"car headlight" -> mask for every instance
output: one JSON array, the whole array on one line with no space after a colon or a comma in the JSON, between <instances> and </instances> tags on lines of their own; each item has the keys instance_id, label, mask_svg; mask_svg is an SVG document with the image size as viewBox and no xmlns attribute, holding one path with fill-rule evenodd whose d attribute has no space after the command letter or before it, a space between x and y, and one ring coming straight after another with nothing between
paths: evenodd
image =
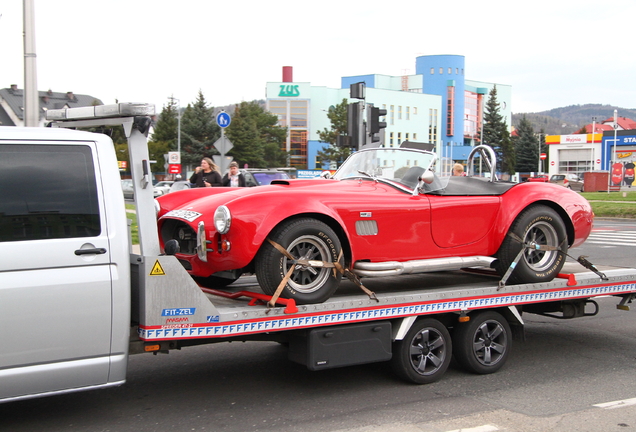
<instances>
[{"instance_id":1,"label":"car headlight","mask_svg":"<svg viewBox=\"0 0 636 432\"><path fill-rule=\"evenodd\" d=\"M230 211L226 206L222 205L217 208L214 215L214 224L216 229L218 233L222 234L226 234L229 230L231 225L231 215Z\"/></svg>"}]
</instances>

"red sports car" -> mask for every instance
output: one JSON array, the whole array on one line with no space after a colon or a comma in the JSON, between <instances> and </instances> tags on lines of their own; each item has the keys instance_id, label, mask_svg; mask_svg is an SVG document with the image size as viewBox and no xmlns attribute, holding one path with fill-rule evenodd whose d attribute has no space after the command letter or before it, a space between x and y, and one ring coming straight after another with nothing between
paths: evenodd
<instances>
[{"instance_id":1,"label":"red sports car","mask_svg":"<svg viewBox=\"0 0 636 432\"><path fill-rule=\"evenodd\" d=\"M230 284L244 273L254 273L265 294L273 294L287 275L283 297L293 298L300 304L323 302L335 292L346 269L362 278L486 266L494 267L502 276L510 266L514 267L508 283L530 283L552 280L562 268L568 247L579 246L587 237L592 229L593 214L589 203L577 193L550 183L510 183L497 180L493 168L489 177L472 176L473 156L480 151L487 166L496 167L494 152L488 146L478 146L469 157L467 177L441 177L434 173L437 159L433 152L402 148L374 148L357 151L342 165L333 178L276 180L271 185L254 188L198 188L168 194L159 198L158 224L161 244L179 242L176 256L201 285L218 288ZM524 252L519 263L512 265L523 246Z\"/></svg>"}]
</instances>

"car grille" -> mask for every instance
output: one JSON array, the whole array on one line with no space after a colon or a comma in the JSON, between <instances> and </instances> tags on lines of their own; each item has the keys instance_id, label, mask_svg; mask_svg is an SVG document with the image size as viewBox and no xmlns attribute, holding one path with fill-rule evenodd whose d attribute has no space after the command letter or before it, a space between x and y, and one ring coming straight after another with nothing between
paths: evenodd
<instances>
[{"instance_id":1,"label":"car grille","mask_svg":"<svg viewBox=\"0 0 636 432\"><path fill-rule=\"evenodd\" d=\"M170 240L176 240L179 244L181 254L193 255L196 254L197 234L189 225L184 222L176 220L168 219L162 224L161 233L163 244Z\"/></svg>"}]
</instances>

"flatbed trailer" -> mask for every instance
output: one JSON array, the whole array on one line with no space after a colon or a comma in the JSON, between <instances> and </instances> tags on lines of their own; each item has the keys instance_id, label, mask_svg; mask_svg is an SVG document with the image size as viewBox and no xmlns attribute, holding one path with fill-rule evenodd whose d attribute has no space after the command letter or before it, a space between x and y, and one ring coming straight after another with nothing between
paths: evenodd
<instances>
[{"instance_id":1,"label":"flatbed trailer","mask_svg":"<svg viewBox=\"0 0 636 432\"><path fill-rule=\"evenodd\" d=\"M627 310L636 293L636 269L604 268L601 276L596 272L588 271L575 262L568 262L565 267L568 272L548 283L500 286L500 277L494 272L468 270L364 279L365 286L373 291L377 300L371 298L350 281L344 281L336 294L324 303L298 306L282 298L283 305L272 307L266 303L272 297L262 294L254 276L244 276L232 285L221 290L193 287L201 302L184 303L166 312L164 299L157 302L161 310L145 309L146 315L135 329L138 336L131 353L149 351L162 352L194 345L227 341L276 341L289 345L289 359L316 370L382 361L391 361L396 373L406 380L418 383L428 383L438 380L446 370L452 353L464 368L474 373L493 373L503 366L509 354L513 338L523 338L524 313L540 314L558 319L569 319L594 315L599 311L594 297L616 296L618 309ZM159 257L158 261L167 274L182 271L181 266ZM424 334L429 338L428 345L422 340Z\"/></svg>"}]
</instances>

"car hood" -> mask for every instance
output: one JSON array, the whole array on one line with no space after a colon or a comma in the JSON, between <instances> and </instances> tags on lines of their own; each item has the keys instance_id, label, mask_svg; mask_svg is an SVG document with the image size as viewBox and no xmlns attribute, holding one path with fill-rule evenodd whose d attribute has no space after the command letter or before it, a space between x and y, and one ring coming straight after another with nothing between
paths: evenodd
<instances>
[{"instance_id":1,"label":"car hood","mask_svg":"<svg viewBox=\"0 0 636 432\"><path fill-rule=\"evenodd\" d=\"M281 194L296 193L306 193L310 194L317 193L343 193L347 190L360 192L358 182L350 180L343 181L320 179L291 179L287 180L273 180L273 184L249 188L245 187L233 188L221 187L188 189L174 192L158 198L157 200L160 206L159 217L164 216L167 212L178 209L183 209L201 211L213 211L220 205L227 204L236 200L255 198L260 199Z\"/></svg>"}]
</instances>

